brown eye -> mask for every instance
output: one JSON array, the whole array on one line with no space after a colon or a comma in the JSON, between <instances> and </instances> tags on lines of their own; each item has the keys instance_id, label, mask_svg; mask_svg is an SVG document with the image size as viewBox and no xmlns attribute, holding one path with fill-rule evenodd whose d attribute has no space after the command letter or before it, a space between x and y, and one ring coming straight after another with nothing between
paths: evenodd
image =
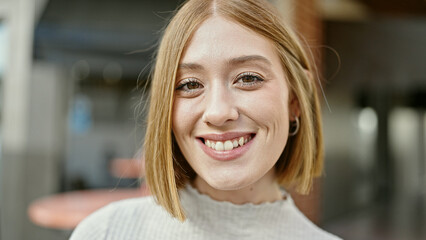
<instances>
[{"instance_id":1,"label":"brown eye","mask_svg":"<svg viewBox=\"0 0 426 240\"><path fill-rule=\"evenodd\" d=\"M186 93L193 92L191 93L197 92L203 88L203 86L201 82L200 82L196 79L189 78L182 81L181 82L176 88L175 90L182 92L188 92Z\"/></svg>"},{"instance_id":2,"label":"brown eye","mask_svg":"<svg viewBox=\"0 0 426 240\"><path fill-rule=\"evenodd\" d=\"M244 85L248 85L258 83L263 81L263 78L256 74L248 72L249 73L244 73L238 76L237 78L237 82Z\"/></svg>"},{"instance_id":3,"label":"brown eye","mask_svg":"<svg viewBox=\"0 0 426 240\"><path fill-rule=\"evenodd\" d=\"M187 83L187 88L190 90L196 89L200 87L200 84L197 82L191 82Z\"/></svg>"},{"instance_id":4,"label":"brown eye","mask_svg":"<svg viewBox=\"0 0 426 240\"><path fill-rule=\"evenodd\" d=\"M241 77L242 82L247 83L253 82L258 80L258 77L256 76L250 75L246 75Z\"/></svg>"},{"instance_id":5,"label":"brown eye","mask_svg":"<svg viewBox=\"0 0 426 240\"><path fill-rule=\"evenodd\" d=\"M253 90L256 89L262 85L264 81L263 77L261 75L251 72L245 72L239 75L238 75L234 83L235 85L241 89L249 90Z\"/></svg>"}]
</instances>

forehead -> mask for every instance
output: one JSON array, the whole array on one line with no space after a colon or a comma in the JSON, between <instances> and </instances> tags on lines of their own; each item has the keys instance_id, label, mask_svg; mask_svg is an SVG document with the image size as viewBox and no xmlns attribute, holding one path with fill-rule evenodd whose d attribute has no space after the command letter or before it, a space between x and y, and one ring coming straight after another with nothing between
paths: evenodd
<instances>
[{"instance_id":1,"label":"forehead","mask_svg":"<svg viewBox=\"0 0 426 240\"><path fill-rule=\"evenodd\" d=\"M215 63L211 61L217 61L230 59L243 56L254 55L262 56L278 65L279 59L273 44L270 40L238 23L220 16L214 16L204 21L195 32L187 44L182 55L180 63L193 62L201 64L204 62Z\"/></svg>"}]
</instances>

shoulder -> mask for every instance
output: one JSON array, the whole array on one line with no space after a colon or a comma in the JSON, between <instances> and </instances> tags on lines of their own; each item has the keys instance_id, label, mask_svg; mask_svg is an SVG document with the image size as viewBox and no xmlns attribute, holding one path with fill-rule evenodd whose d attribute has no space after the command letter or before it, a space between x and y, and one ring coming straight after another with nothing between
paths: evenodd
<instances>
[{"instance_id":1,"label":"shoulder","mask_svg":"<svg viewBox=\"0 0 426 240\"><path fill-rule=\"evenodd\" d=\"M307 239L328 240L340 240L342 239L322 229L316 225L311 221L297 208L292 199L290 199L290 208L291 210L288 217L292 219L292 226L291 230L297 239Z\"/></svg>"},{"instance_id":2,"label":"shoulder","mask_svg":"<svg viewBox=\"0 0 426 240\"><path fill-rule=\"evenodd\" d=\"M105 239L113 236L118 239L122 234L126 234L126 239L134 234L140 229L140 225L145 221L149 221L148 216L155 214L165 214L160 206L157 205L152 197L145 197L141 198L127 199L112 203L98 210L90 215L79 224L72 234L70 240L87 239Z\"/></svg>"}]
</instances>

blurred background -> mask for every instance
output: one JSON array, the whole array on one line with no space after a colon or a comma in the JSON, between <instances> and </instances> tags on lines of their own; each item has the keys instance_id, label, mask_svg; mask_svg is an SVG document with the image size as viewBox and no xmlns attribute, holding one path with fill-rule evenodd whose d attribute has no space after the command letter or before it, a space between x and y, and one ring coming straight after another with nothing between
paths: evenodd
<instances>
[{"instance_id":1,"label":"blurred background","mask_svg":"<svg viewBox=\"0 0 426 240\"><path fill-rule=\"evenodd\" d=\"M93 0L0 0L0 239L68 239L73 227L65 224L82 210L92 212L91 201L95 201L102 188L124 197L139 193L140 185L136 175L141 166L136 164L144 133L144 115L143 106L146 96L141 86L145 85L154 51L162 29L180 0L139 1ZM318 74L323 90L323 118L326 153L324 177L316 181L313 193L306 197L294 195L298 205L315 222L325 229L345 239L426 239L426 113L426 0L270 0L282 13L285 20L300 34L312 58L318 66Z\"/></svg>"}]
</instances>

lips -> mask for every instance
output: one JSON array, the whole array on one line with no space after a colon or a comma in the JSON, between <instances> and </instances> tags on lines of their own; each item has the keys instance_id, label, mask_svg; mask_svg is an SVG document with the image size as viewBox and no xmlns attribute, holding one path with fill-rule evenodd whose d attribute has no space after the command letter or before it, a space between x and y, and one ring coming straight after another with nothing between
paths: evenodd
<instances>
[{"instance_id":1,"label":"lips","mask_svg":"<svg viewBox=\"0 0 426 240\"><path fill-rule=\"evenodd\" d=\"M198 136L197 139L205 153L215 159L220 160L231 160L237 158L246 152L251 144L253 139L257 135L253 133L233 132L234 133L216 134L210 134Z\"/></svg>"}]
</instances>

